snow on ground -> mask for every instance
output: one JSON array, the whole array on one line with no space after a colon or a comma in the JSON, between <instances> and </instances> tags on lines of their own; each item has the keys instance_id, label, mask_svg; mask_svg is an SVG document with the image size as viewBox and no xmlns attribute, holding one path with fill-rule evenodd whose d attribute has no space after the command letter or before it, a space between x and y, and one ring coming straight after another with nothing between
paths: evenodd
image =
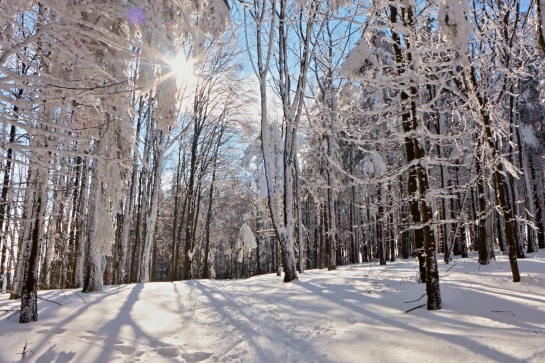
<instances>
[{"instance_id":1,"label":"snow on ground","mask_svg":"<svg viewBox=\"0 0 545 363\"><path fill-rule=\"evenodd\" d=\"M424 303L425 299L408 303L421 297L426 287L415 282L417 268L415 260L400 260L381 267L377 263L340 267L337 271L313 270L301 274L299 281L287 284L274 274L232 281L206 280L168 283L151 283L106 287L103 293L82 294L77 290L39 292L39 296L62 304L39 300L39 322L24 325L18 324L18 316L5 310L18 309L18 302L7 301L7 294L0 296L0 362L18 362L27 343L26 362L328 362L545 362L545 250L519 261L523 282L512 284L507 256L501 256L489 266L478 267L475 256L469 259L455 259L450 265L440 264L441 284L444 310L431 312L420 308L405 314L406 310Z\"/></svg>"}]
</instances>

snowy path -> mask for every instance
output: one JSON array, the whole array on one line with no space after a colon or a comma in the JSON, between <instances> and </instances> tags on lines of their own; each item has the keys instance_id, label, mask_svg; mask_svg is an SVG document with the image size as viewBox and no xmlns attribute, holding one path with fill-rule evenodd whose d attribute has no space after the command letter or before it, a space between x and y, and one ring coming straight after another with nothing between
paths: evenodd
<instances>
[{"instance_id":1,"label":"snowy path","mask_svg":"<svg viewBox=\"0 0 545 363\"><path fill-rule=\"evenodd\" d=\"M40 320L35 324L19 325L16 316L6 319L10 312L0 312L0 362L19 362L26 340L29 351L25 362L380 362L544 362L545 356L545 253L540 253L520 262L523 280L520 284L511 284L507 258L501 257L489 266L478 267L474 258L448 265L441 264L442 289L444 309L436 312L418 309L406 314L402 312L425 302L404 303L420 298L425 286L415 283L416 263L412 260L395 262L384 267L366 264L341 268L336 271L307 271L295 283L285 284L274 274L233 281L206 280L169 283L152 283L107 287L104 293L82 295L76 290L40 292L41 297L59 302L61 306L43 300L39 302ZM7 301L7 295L1 295L0 310L16 309L19 303Z\"/></svg>"}]
</instances>

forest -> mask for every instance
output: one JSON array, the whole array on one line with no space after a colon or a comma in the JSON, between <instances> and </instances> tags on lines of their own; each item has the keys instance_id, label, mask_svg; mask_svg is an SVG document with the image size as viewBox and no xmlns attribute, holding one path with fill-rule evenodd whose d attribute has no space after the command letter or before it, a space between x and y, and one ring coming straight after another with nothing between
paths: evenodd
<instances>
[{"instance_id":1,"label":"forest","mask_svg":"<svg viewBox=\"0 0 545 363\"><path fill-rule=\"evenodd\" d=\"M545 0L1 0L0 5L0 289L21 302L19 323L37 321L37 290L80 288L85 293L102 291L105 285L204 279L233 279L275 273L287 283L298 279L305 271L378 261L381 266L400 259L417 259L419 268L418 281L426 286L427 310L442 309L438 266L477 250L479 265L488 265L499 253L508 256L511 281L520 282L519 260L545 247L545 133L543 129L545 112Z\"/></svg>"}]
</instances>

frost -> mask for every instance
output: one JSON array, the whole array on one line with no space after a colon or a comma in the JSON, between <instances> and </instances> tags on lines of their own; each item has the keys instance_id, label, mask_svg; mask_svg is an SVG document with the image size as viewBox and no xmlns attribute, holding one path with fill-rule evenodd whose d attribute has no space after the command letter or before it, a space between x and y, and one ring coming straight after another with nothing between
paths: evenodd
<instances>
[{"instance_id":1,"label":"frost","mask_svg":"<svg viewBox=\"0 0 545 363\"><path fill-rule=\"evenodd\" d=\"M352 105L357 99L361 92L359 88L349 83L341 87L341 91L339 97L339 102L342 107L348 107Z\"/></svg>"},{"instance_id":2,"label":"frost","mask_svg":"<svg viewBox=\"0 0 545 363\"><path fill-rule=\"evenodd\" d=\"M109 246L114 242L115 238L115 232L111 218L109 213L101 212L98 217L98 222L96 236L97 250L105 255L109 253Z\"/></svg>"},{"instance_id":3,"label":"frost","mask_svg":"<svg viewBox=\"0 0 545 363\"><path fill-rule=\"evenodd\" d=\"M341 70L341 74L349 78L357 77L361 73L366 69L376 65L377 63L374 55L371 49L367 43L362 37L356 44L349 53L342 65Z\"/></svg>"},{"instance_id":4,"label":"frost","mask_svg":"<svg viewBox=\"0 0 545 363\"><path fill-rule=\"evenodd\" d=\"M441 30L449 44L458 51L460 55L466 54L469 48L469 44L468 40L473 31L472 27L467 18L468 9L465 0L441 0L438 11L438 18Z\"/></svg>"},{"instance_id":5,"label":"frost","mask_svg":"<svg viewBox=\"0 0 545 363\"><path fill-rule=\"evenodd\" d=\"M250 227L245 223L244 223L241 228L240 230L238 239L242 244L245 249L252 249L257 247L255 237Z\"/></svg>"},{"instance_id":6,"label":"frost","mask_svg":"<svg viewBox=\"0 0 545 363\"><path fill-rule=\"evenodd\" d=\"M538 138L536 136L533 127L530 125L523 125L521 126L520 127L520 131L523 143L526 146L534 148L538 148L540 146L540 142Z\"/></svg>"},{"instance_id":7,"label":"frost","mask_svg":"<svg viewBox=\"0 0 545 363\"><path fill-rule=\"evenodd\" d=\"M383 160L382 156L376 152L372 152L367 154L360 163L360 168L362 173L364 177L369 178L382 175L387 172L387 167Z\"/></svg>"},{"instance_id":8,"label":"frost","mask_svg":"<svg viewBox=\"0 0 545 363\"><path fill-rule=\"evenodd\" d=\"M514 178L519 179L519 177L522 173L521 170L511 163L507 158L501 157L500 156L500 160L504 167L507 173L514 177Z\"/></svg>"},{"instance_id":9,"label":"frost","mask_svg":"<svg viewBox=\"0 0 545 363\"><path fill-rule=\"evenodd\" d=\"M170 128L175 126L176 122L176 108L177 104L176 99L177 89L175 77L169 77L158 86L157 101L157 123L159 128L167 135L170 129Z\"/></svg>"},{"instance_id":10,"label":"frost","mask_svg":"<svg viewBox=\"0 0 545 363\"><path fill-rule=\"evenodd\" d=\"M201 21L200 26L211 35L217 35L226 30L226 29L230 22L230 13L226 1L222 0L208 0L203 4L205 4L204 9L202 13L204 17L203 21Z\"/></svg>"}]
</instances>

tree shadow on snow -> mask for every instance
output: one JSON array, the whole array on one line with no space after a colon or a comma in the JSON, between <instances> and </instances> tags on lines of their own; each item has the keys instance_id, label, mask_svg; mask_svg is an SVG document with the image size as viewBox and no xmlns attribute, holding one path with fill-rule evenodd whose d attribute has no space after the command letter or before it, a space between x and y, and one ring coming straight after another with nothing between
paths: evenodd
<instances>
[{"instance_id":1,"label":"tree shadow on snow","mask_svg":"<svg viewBox=\"0 0 545 363\"><path fill-rule=\"evenodd\" d=\"M67 352L62 351L58 352L56 350L56 346L55 345L48 347L48 349L36 359L36 363L69 363L75 357L76 353L71 351Z\"/></svg>"},{"instance_id":2,"label":"tree shadow on snow","mask_svg":"<svg viewBox=\"0 0 545 363\"><path fill-rule=\"evenodd\" d=\"M288 351L280 352L278 347L282 346L290 349L292 354L300 355L302 359L308 360L314 357L323 362L328 361L317 353L312 345L278 325L273 321L263 322L261 317L252 314L251 307L231 297L219 289L212 289L198 281L192 281L195 287L209 300L211 304L218 312L243 338L242 340L252 346L257 355L255 362L289 361L293 361L293 357L288 356ZM221 360L228 358L225 351L220 359Z\"/></svg>"},{"instance_id":3,"label":"tree shadow on snow","mask_svg":"<svg viewBox=\"0 0 545 363\"><path fill-rule=\"evenodd\" d=\"M364 308L365 304L375 304L379 301L362 301L362 294L353 292L349 290L343 290L342 299L338 293L330 293L324 292L324 287L319 286L308 282L296 281L294 283L312 292L315 296L323 298L341 307L349 310L366 318L374 320L380 324L375 324L369 323L369 327L372 329L373 325L378 328L383 327L395 327L400 331L396 334L412 334L416 333L421 334L430 338L441 339L446 343L459 345L463 349L468 349L485 358L501 362L525 362L515 357L493 349L468 338L462 335L456 335L445 333L431 332L421 329L416 326L402 323L396 320L383 316ZM427 318L431 320L436 320L441 321L442 319L432 312L429 312ZM355 301L361 301L362 306L345 300L349 299ZM371 330L369 334L373 334Z\"/></svg>"}]
</instances>

